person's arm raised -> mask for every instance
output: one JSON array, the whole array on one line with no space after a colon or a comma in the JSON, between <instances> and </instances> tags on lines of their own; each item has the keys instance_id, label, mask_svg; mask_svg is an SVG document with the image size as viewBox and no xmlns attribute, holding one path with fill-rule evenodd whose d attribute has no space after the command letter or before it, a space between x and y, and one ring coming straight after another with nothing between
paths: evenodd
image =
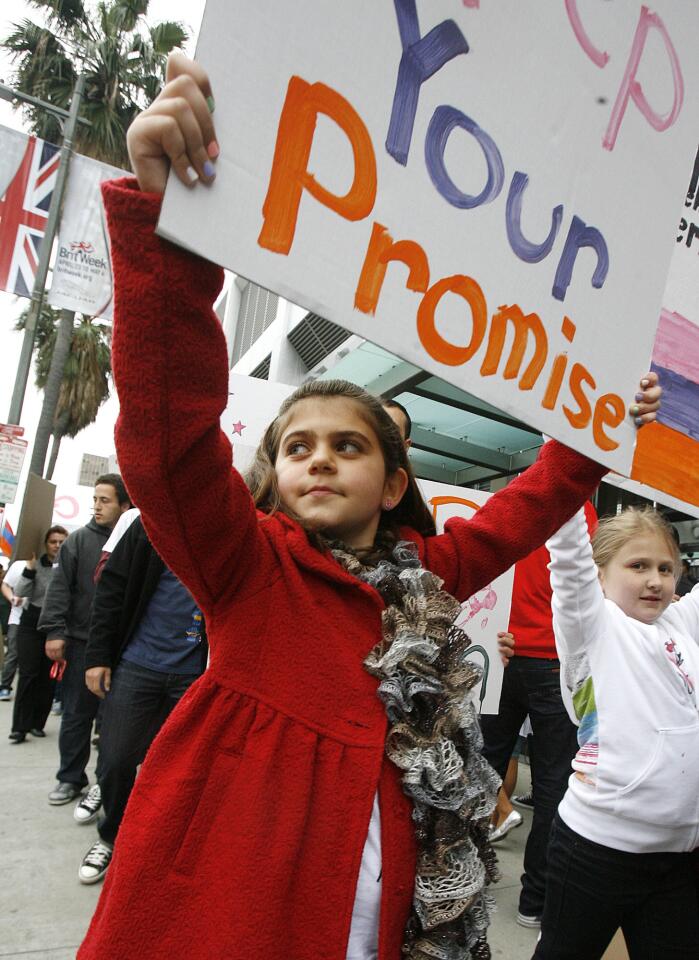
<instances>
[{"instance_id":1,"label":"person's arm raised","mask_svg":"<svg viewBox=\"0 0 699 960\"><path fill-rule=\"evenodd\" d=\"M587 522L584 510L580 510L545 542L551 558L549 566L551 580L553 621L559 656L566 654L577 655L596 642L604 627L604 596L599 580L597 567L594 561Z\"/></svg>"},{"instance_id":2,"label":"person's arm raised","mask_svg":"<svg viewBox=\"0 0 699 960\"><path fill-rule=\"evenodd\" d=\"M538 460L504 488L492 496L471 520L454 519L447 522L444 535L430 538L426 542L426 566L445 580L446 589L461 601L469 597L539 546L571 517L593 493L606 472L606 468L556 441L549 441L540 449ZM640 399L635 401L629 412L639 426L655 419L661 391L655 374L649 373L641 381Z\"/></svg>"},{"instance_id":3,"label":"person's arm raised","mask_svg":"<svg viewBox=\"0 0 699 960\"><path fill-rule=\"evenodd\" d=\"M231 446L218 425L228 397L227 349L221 327L212 306L222 286L222 270L156 236L154 230L168 166L172 160L179 175L185 160L203 170L204 160L198 145L206 143L213 130L206 102L208 84L198 66L178 55L170 58L167 85L154 104L135 121L129 135L129 150L142 191L127 181L115 181L102 187L111 235L115 288L115 318L113 340L113 370L121 407L116 433L119 461L128 490L141 511L148 536L165 561L203 606L211 609L225 591L232 595L246 576L263 577L271 555L258 531L254 506L242 479L232 468Z\"/></svg>"}]
</instances>

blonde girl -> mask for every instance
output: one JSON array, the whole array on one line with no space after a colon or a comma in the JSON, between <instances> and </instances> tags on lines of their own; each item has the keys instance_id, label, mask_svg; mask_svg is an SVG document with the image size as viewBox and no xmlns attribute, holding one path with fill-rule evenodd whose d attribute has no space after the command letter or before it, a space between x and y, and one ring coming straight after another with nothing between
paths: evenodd
<instances>
[{"instance_id":1,"label":"blonde girl","mask_svg":"<svg viewBox=\"0 0 699 960\"><path fill-rule=\"evenodd\" d=\"M597 960L621 926L632 960L694 960L699 942L699 920L689 852L699 845L699 719L696 684L699 677L699 588L673 604L676 579L681 569L678 547L669 527L657 511L630 509L600 523L591 547L583 514L579 513L549 541L554 631L566 682L572 694L580 744L567 790L553 825L548 858L549 868L541 938L534 957L561 960Z\"/></svg>"},{"instance_id":2,"label":"blonde girl","mask_svg":"<svg viewBox=\"0 0 699 960\"><path fill-rule=\"evenodd\" d=\"M467 522L455 520L438 537L415 485L400 434L378 400L349 383L304 384L283 405L260 446L248 488L231 466L231 448L218 423L227 399L228 369L224 337L211 307L222 284L221 270L154 236L154 229L169 164L185 182L210 179L218 148L208 107L209 81L197 65L174 56L164 93L132 126L128 141L137 181L118 181L105 189L117 293L113 354L121 411L116 435L121 468L155 547L196 599L206 618L211 650L210 669L186 694L154 744L134 788L95 917L79 954L80 960L187 957L191 960L380 960L489 957L485 935L491 903L485 887L497 874L486 834L499 782L480 755L481 738L470 694L480 675L468 658L468 638L452 625L460 600L469 596L541 542L585 500L604 472L598 465L554 442L546 445L538 462ZM635 416L652 419L658 393L651 376Z\"/></svg>"}]
</instances>

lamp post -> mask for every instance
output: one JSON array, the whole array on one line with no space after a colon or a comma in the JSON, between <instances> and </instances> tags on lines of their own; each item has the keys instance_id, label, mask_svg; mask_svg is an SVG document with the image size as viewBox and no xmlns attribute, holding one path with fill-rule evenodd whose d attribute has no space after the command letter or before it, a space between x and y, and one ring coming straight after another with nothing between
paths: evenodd
<instances>
[{"instance_id":1,"label":"lamp post","mask_svg":"<svg viewBox=\"0 0 699 960\"><path fill-rule=\"evenodd\" d=\"M8 424L19 424L29 373L37 322L44 299L45 285L53 243L57 231L66 184L75 130L78 122L89 124L87 120L80 120L78 115L84 91L85 77L81 73L77 78L69 111L0 84L0 98L13 101L17 100L47 110L63 121L63 135L56 181L51 200L45 233L42 241L39 259L32 292L31 305L25 328L8 418Z\"/></svg>"}]
</instances>

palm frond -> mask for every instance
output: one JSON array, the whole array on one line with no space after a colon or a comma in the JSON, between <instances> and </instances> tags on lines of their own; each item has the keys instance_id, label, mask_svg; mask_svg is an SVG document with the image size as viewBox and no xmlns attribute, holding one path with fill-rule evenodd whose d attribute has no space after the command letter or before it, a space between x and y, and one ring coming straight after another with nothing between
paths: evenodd
<instances>
[{"instance_id":1,"label":"palm frond","mask_svg":"<svg viewBox=\"0 0 699 960\"><path fill-rule=\"evenodd\" d=\"M179 22L169 21L158 24L150 29L150 34L154 51L158 54L165 55L169 54L173 49L183 47L189 38L189 35L184 25Z\"/></svg>"},{"instance_id":2,"label":"palm frond","mask_svg":"<svg viewBox=\"0 0 699 960\"><path fill-rule=\"evenodd\" d=\"M82 0L26 0L27 4L38 10L43 11L49 21L64 28L69 28L78 23L85 23L87 18L85 8Z\"/></svg>"}]
</instances>

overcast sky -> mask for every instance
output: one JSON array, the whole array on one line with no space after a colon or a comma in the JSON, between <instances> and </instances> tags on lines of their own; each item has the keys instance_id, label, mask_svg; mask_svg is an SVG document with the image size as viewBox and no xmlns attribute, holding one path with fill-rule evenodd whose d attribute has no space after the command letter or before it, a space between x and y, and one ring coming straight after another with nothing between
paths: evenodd
<instances>
[{"instance_id":1,"label":"overcast sky","mask_svg":"<svg viewBox=\"0 0 699 960\"><path fill-rule=\"evenodd\" d=\"M54 480L58 485L58 494L63 492L75 495L80 460L83 452L107 456L114 452L113 427L117 412L116 399L110 399L102 408L95 424L80 433L76 439L63 441ZM29 301L0 292L0 422L6 422L12 394L22 335L14 330L15 321ZM166 20L178 20L185 24L193 38L188 50L192 55L206 0L150 0L148 21L153 24ZM9 34L12 24L28 18L40 23L40 13L22 0L3 0L0 4L0 37L4 38ZM21 422L31 442L40 413L43 394L34 387L32 370L26 394ZM13 111L10 103L0 100L0 124L19 130L23 129L21 111ZM13 66L0 50L0 81L9 84ZM82 487L80 503L89 504L90 491ZM8 506L8 517L11 522L16 521L18 509ZM85 523L89 516L80 515L80 520Z\"/></svg>"}]
</instances>

